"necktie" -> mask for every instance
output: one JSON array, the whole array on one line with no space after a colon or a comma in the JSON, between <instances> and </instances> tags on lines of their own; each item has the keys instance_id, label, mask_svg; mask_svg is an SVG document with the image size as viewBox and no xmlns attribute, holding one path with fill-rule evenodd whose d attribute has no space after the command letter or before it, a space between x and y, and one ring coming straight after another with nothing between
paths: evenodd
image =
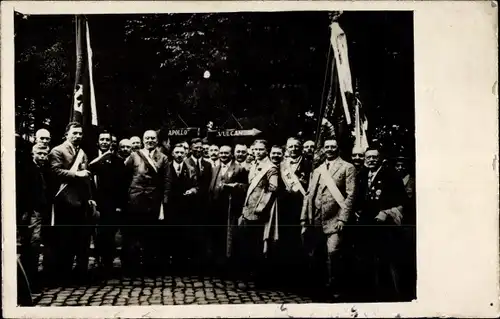
<instances>
[{"instance_id":1,"label":"necktie","mask_svg":"<svg viewBox=\"0 0 500 319\"><path fill-rule=\"evenodd\" d=\"M330 162L328 162L327 161L326 166L327 171L329 171L330 167Z\"/></svg>"},{"instance_id":2,"label":"necktie","mask_svg":"<svg viewBox=\"0 0 500 319\"><path fill-rule=\"evenodd\" d=\"M370 189L373 180L374 174L374 173L370 171L368 175L368 186Z\"/></svg>"},{"instance_id":3,"label":"necktie","mask_svg":"<svg viewBox=\"0 0 500 319\"><path fill-rule=\"evenodd\" d=\"M180 175L181 171L181 164L177 164L177 169L176 169L178 177Z\"/></svg>"}]
</instances>

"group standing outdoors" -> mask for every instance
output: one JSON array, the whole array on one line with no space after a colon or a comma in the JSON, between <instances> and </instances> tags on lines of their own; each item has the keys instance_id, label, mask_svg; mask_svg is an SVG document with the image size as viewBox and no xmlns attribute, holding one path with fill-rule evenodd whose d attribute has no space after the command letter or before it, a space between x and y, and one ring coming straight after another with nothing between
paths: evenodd
<instances>
[{"instance_id":1,"label":"group standing outdoors","mask_svg":"<svg viewBox=\"0 0 500 319\"><path fill-rule=\"evenodd\" d=\"M99 266L99 278L185 272L199 273L208 272L252 280L262 286L276 285L285 288L305 287L333 298L357 296L372 301L404 300L413 297L415 282L415 222L414 183L406 158L399 158L394 166L375 148L353 152L350 162L340 157L336 139L326 139L321 145L291 137L284 146L270 145L264 140L256 140L250 145L211 145L200 137L167 148L159 143L156 130L147 130L141 138L136 136L118 141L110 132L101 131L97 139L98 157L89 159L80 145L84 134L81 124L69 123L63 144L50 148L50 131L42 129L37 132L30 158L17 155L18 236L20 240L20 260L33 290L52 284L62 285L89 279L90 242L93 238L95 248L93 252ZM43 247L43 271L39 273L37 264ZM122 237L121 250L117 250L116 235L119 231ZM122 261L119 270L113 265L117 256ZM316 160L320 152L322 161Z\"/></svg>"}]
</instances>

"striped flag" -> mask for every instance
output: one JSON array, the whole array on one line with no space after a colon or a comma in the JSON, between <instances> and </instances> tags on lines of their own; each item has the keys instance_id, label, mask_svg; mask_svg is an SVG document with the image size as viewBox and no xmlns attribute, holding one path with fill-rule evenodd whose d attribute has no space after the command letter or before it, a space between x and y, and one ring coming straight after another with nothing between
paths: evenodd
<instances>
[{"instance_id":1,"label":"striped flag","mask_svg":"<svg viewBox=\"0 0 500 319\"><path fill-rule=\"evenodd\" d=\"M328 79L325 83L324 91L327 92L326 100L319 117L319 129L316 133L318 143L322 143L327 138L335 138L339 144L340 152L348 158L352 152L353 143L362 148L367 147L366 129L367 125L366 117L364 118L359 100L355 98L348 54L347 40L345 32L343 31L338 22L334 21L330 26L331 31L330 42L330 51L333 56L329 61L327 73Z\"/></svg>"},{"instance_id":2,"label":"striped flag","mask_svg":"<svg viewBox=\"0 0 500 319\"><path fill-rule=\"evenodd\" d=\"M97 111L93 80L93 74L92 53L89 28L87 18L82 15L77 15L75 20L76 30L76 54L77 60L75 78L74 95L73 103L70 114L70 121L74 122L78 122L82 124L84 128L98 125Z\"/></svg>"}]
</instances>

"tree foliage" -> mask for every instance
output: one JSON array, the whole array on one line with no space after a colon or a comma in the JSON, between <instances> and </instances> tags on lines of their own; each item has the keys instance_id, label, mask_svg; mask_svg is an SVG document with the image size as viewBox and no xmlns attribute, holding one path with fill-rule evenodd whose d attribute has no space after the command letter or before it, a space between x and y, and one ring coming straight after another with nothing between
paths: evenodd
<instances>
[{"instance_id":1,"label":"tree foliage","mask_svg":"<svg viewBox=\"0 0 500 319\"><path fill-rule=\"evenodd\" d=\"M112 129L121 137L138 134L147 128L203 126L211 119L219 128L256 128L274 142L282 143L285 137L306 129L303 114L307 110L319 111L329 42L329 16L327 12L294 12L248 13L236 13L120 15L102 15L88 16L94 57L94 80L100 123ZM353 76L358 80L360 92L370 120L376 126L398 124L413 132L413 71L412 22L411 13L362 13L344 13L340 22L347 35ZM74 77L75 53L73 16L25 16L16 13L16 115L18 131L31 134L36 127L47 126L56 134L60 134L68 119ZM212 75L207 79L202 76L207 69Z\"/></svg>"}]
</instances>

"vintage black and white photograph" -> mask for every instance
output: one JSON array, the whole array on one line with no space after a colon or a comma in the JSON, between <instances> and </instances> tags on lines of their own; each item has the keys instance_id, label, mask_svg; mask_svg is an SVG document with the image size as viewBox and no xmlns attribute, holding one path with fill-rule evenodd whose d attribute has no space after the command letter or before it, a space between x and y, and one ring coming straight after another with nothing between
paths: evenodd
<instances>
[{"instance_id":1,"label":"vintage black and white photograph","mask_svg":"<svg viewBox=\"0 0 500 319\"><path fill-rule=\"evenodd\" d=\"M95 306L377 302L408 302L416 299L415 108L413 11L331 11L201 13L38 15L15 12L15 116L17 276L17 303L21 306Z\"/></svg>"}]
</instances>

